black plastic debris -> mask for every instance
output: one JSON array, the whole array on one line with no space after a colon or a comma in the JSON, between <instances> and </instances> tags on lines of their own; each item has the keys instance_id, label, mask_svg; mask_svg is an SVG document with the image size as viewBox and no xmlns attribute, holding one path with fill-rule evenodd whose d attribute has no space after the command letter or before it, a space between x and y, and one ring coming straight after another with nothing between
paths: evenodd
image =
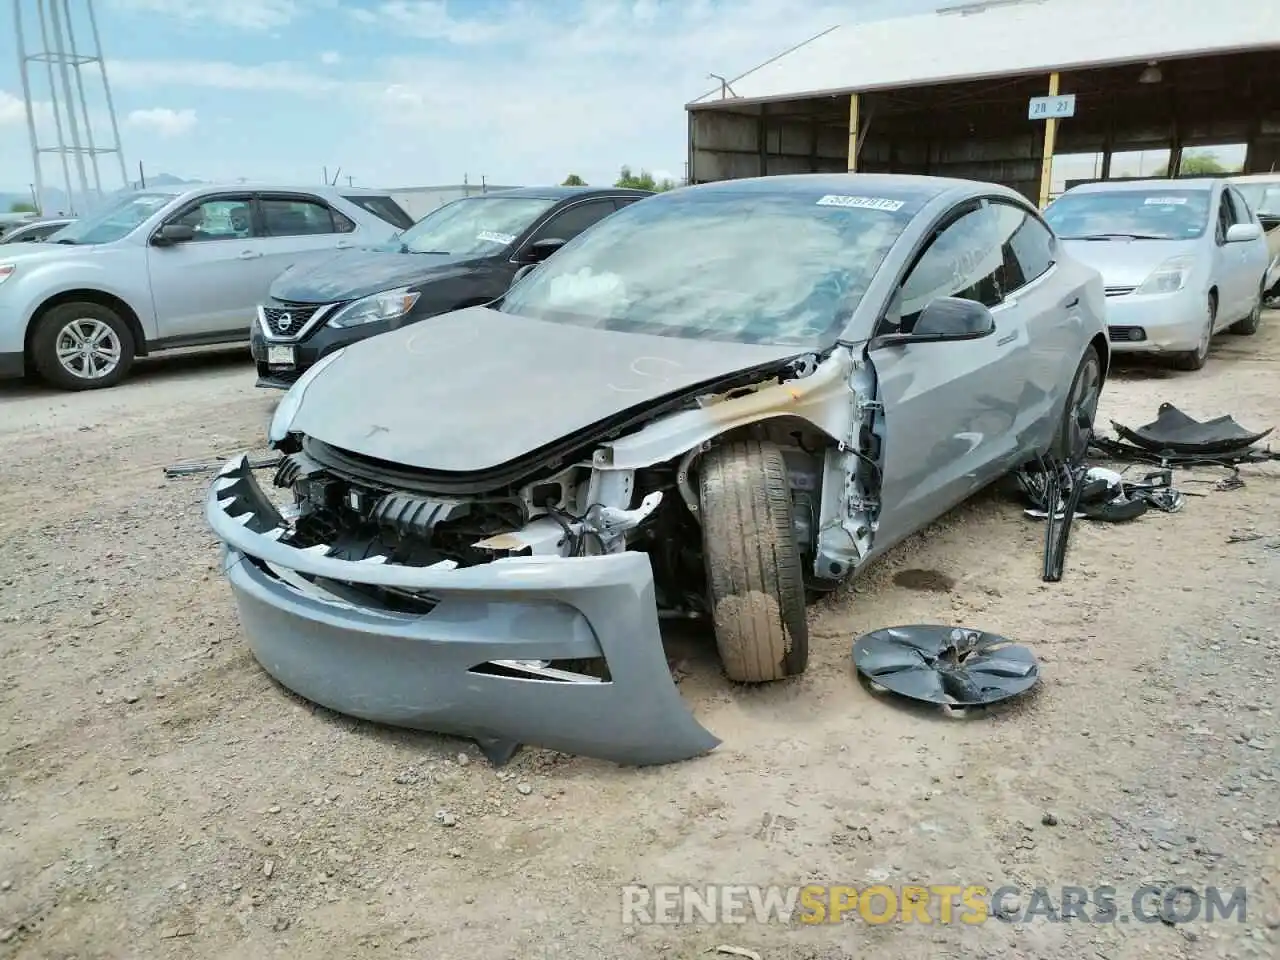
<instances>
[{"instance_id":1,"label":"black plastic debris","mask_svg":"<svg viewBox=\"0 0 1280 960\"><path fill-rule=\"evenodd\" d=\"M915 625L883 628L856 639L851 654L856 671L867 680L895 694L917 700L954 707L990 705L1027 692L1039 681L1038 665L1030 650L1001 636L967 628L938 625Z\"/></svg>"},{"instance_id":2,"label":"black plastic debris","mask_svg":"<svg viewBox=\"0 0 1280 960\"><path fill-rule=\"evenodd\" d=\"M1246 463L1258 463L1280 459L1280 454L1255 445L1271 434L1274 428L1259 432L1247 430L1228 415L1203 422L1196 421L1168 402L1160 405L1156 420L1136 429L1112 421L1118 439L1094 436L1091 445L1094 452L1114 460L1157 464L1166 467L1205 465L1231 467Z\"/></svg>"},{"instance_id":3,"label":"black plastic debris","mask_svg":"<svg viewBox=\"0 0 1280 960\"><path fill-rule=\"evenodd\" d=\"M1151 452L1199 456L1208 456L1240 450L1254 445L1272 432L1273 428L1260 432L1247 431L1230 416L1222 416L1203 422L1193 419L1171 404L1165 402L1159 406L1156 420L1134 430L1114 422L1113 427L1122 439Z\"/></svg>"},{"instance_id":4,"label":"black plastic debris","mask_svg":"<svg viewBox=\"0 0 1280 960\"><path fill-rule=\"evenodd\" d=\"M169 478L198 475L216 472L227 464L226 458L219 458L213 461L201 463L184 463L171 465L164 468L164 477ZM249 465L250 469L268 469L276 466L281 462L279 456L250 460Z\"/></svg>"}]
</instances>

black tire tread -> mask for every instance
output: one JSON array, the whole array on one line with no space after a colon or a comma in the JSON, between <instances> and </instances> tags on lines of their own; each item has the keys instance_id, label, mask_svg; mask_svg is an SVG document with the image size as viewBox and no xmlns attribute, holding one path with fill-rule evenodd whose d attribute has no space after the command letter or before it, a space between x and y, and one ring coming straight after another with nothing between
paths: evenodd
<instances>
[{"instance_id":1,"label":"black tire tread","mask_svg":"<svg viewBox=\"0 0 1280 960\"><path fill-rule=\"evenodd\" d=\"M1101 359L1095 346L1091 343L1086 349L1078 364L1067 395L1067 405L1059 422L1050 450L1050 455L1063 461L1069 456L1070 452L1067 448L1069 441L1069 419L1072 414L1072 407L1071 403L1078 383L1086 365L1090 358L1094 359L1098 364L1100 376L1102 372L1102 366Z\"/></svg>"},{"instance_id":2,"label":"black tire tread","mask_svg":"<svg viewBox=\"0 0 1280 960\"><path fill-rule=\"evenodd\" d=\"M808 638L802 565L793 527L793 509L786 465L781 451L770 442L736 441L711 450L701 461L699 475L704 555L718 649L726 675L736 682L761 683L798 675L807 667Z\"/></svg>"},{"instance_id":3,"label":"black tire tread","mask_svg":"<svg viewBox=\"0 0 1280 960\"><path fill-rule=\"evenodd\" d=\"M135 358L136 346L132 332L126 322L113 310L101 304L86 301L60 304L48 310L37 319L31 347L32 360L39 375L48 383L60 389L76 391L107 388L115 385L127 376ZM87 380L76 377L66 371L58 361L55 352L56 333L69 321L77 316L94 317L112 326L120 338L122 351L120 363L112 374L99 380Z\"/></svg>"}]
</instances>

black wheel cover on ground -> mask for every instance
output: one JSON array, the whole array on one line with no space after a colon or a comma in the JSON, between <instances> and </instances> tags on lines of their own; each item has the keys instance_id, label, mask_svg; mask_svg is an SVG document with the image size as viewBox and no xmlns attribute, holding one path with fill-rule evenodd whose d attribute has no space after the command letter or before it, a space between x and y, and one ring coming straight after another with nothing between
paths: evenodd
<instances>
[{"instance_id":1,"label":"black wheel cover on ground","mask_svg":"<svg viewBox=\"0 0 1280 960\"><path fill-rule=\"evenodd\" d=\"M1231 416L1222 416L1203 422L1195 420L1168 402L1159 405L1157 419L1140 427L1130 428L1113 421L1112 425L1118 436L1136 446L1154 453L1170 452L1176 454L1206 456L1234 451L1252 446L1270 434L1274 427L1258 433L1242 428Z\"/></svg>"},{"instance_id":2,"label":"black wheel cover on ground","mask_svg":"<svg viewBox=\"0 0 1280 960\"><path fill-rule=\"evenodd\" d=\"M1028 692L1039 680L1038 665L1031 651L1000 636L966 628L941 625L914 625L883 628L856 639L851 653L855 668L864 678L900 696L955 707L989 705Z\"/></svg>"}]
</instances>

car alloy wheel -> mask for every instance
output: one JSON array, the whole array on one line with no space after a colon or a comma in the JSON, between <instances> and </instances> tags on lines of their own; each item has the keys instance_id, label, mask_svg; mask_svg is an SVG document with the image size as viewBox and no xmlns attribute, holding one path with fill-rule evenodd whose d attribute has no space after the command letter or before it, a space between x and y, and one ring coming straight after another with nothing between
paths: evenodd
<instances>
[{"instance_id":1,"label":"car alloy wheel","mask_svg":"<svg viewBox=\"0 0 1280 960\"><path fill-rule=\"evenodd\" d=\"M100 320L86 317L70 321L59 330L55 342L56 357L63 369L76 378L86 380L97 380L108 376L114 372L120 364L123 348L116 331L108 324Z\"/></svg>"},{"instance_id":2,"label":"car alloy wheel","mask_svg":"<svg viewBox=\"0 0 1280 960\"><path fill-rule=\"evenodd\" d=\"M1069 412L1066 424L1068 432L1068 455L1071 462L1078 462L1084 459L1093 429L1100 400L1102 379L1101 364L1096 352L1090 351L1079 369L1068 408Z\"/></svg>"}]
</instances>

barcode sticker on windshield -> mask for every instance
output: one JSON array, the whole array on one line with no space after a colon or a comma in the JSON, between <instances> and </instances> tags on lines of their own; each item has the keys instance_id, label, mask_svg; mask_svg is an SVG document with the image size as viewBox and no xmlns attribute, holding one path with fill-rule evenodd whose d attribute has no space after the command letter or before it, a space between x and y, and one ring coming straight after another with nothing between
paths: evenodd
<instances>
[{"instance_id":1,"label":"barcode sticker on windshield","mask_svg":"<svg viewBox=\"0 0 1280 960\"><path fill-rule=\"evenodd\" d=\"M817 205L836 206L850 208L857 208L881 210L891 212L896 212L904 206L904 202L885 198L837 195L825 195L817 201Z\"/></svg>"},{"instance_id":2,"label":"barcode sticker on windshield","mask_svg":"<svg viewBox=\"0 0 1280 960\"><path fill-rule=\"evenodd\" d=\"M1184 205L1188 202L1186 197L1149 197L1144 200L1144 204L1149 205Z\"/></svg>"},{"instance_id":3,"label":"barcode sticker on windshield","mask_svg":"<svg viewBox=\"0 0 1280 960\"><path fill-rule=\"evenodd\" d=\"M510 244L516 239L514 235L505 234L487 231L483 231L477 234L477 239L483 241L506 245Z\"/></svg>"}]
</instances>

